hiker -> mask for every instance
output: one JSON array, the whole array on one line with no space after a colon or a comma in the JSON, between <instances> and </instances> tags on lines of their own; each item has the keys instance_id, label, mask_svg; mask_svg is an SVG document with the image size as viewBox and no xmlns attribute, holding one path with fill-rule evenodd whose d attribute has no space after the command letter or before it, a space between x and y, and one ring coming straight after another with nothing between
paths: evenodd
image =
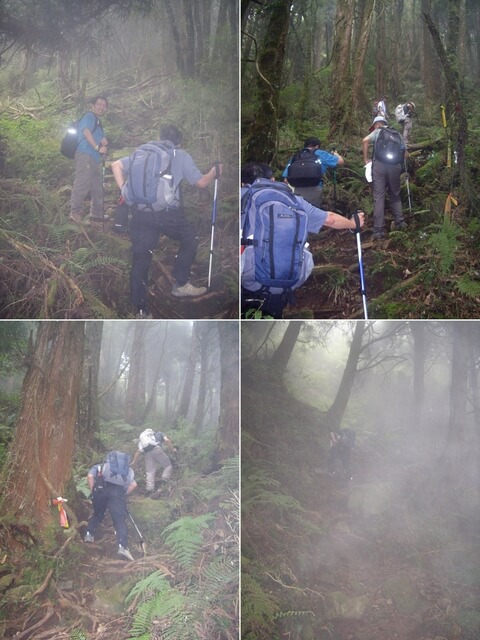
<instances>
[{"instance_id":1,"label":"hiker","mask_svg":"<svg viewBox=\"0 0 480 640\"><path fill-rule=\"evenodd\" d=\"M395 116L397 121L402 127L402 134L406 145L408 146L413 125L413 117L415 113L415 104L410 101L406 103L398 105L395 110Z\"/></svg>"},{"instance_id":2,"label":"hiker","mask_svg":"<svg viewBox=\"0 0 480 640\"><path fill-rule=\"evenodd\" d=\"M372 167L374 210L374 240L383 240L385 236L385 199L387 190L389 194L390 204L395 221L396 228L400 230L408 227L403 215L400 193L400 177L403 171L405 159L405 144L400 133L388 127L386 119L382 116L377 116L373 121L373 131L362 140L362 148L364 164L367 170L369 162L368 153L369 146L373 144L373 158Z\"/></svg>"},{"instance_id":3,"label":"hiker","mask_svg":"<svg viewBox=\"0 0 480 640\"><path fill-rule=\"evenodd\" d=\"M311 204L316 207L320 208L322 204L323 175L328 168L333 168L344 165L344 158L336 151L328 152L320 149L320 140L315 137L310 137L305 140L303 148L290 158L283 172L282 179L294 189L295 195L301 196Z\"/></svg>"},{"instance_id":4,"label":"hiker","mask_svg":"<svg viewBox=\"0 0 480 640\"><path fill-rule=\"evenodd\" d=\"M129 560L134 560L128 548L127 511L126 496L136 489L137 484L134 478L134 472L130 465L130 455L119 451L111 451L106 457L103 464L93 466L88 472L87 480L91 493L94 513L88 522L86 534L84 538L84 543L93 543L96 530L103 520L108 508L114 527L118 545L118 555Z\"/></svg>"},{"instance_id":5,"label":"hiker","mask_svg":"<svg viewBox=\"0 0 480 640\"><path fill-rule=\"evenodd\" d=\"M140 434L138 444L138 449L134 457L132 465L135 466L140 455L144 454L146 475L146 495L153 496L155 492L155 478L158 467L163 467L161 480L164 485L170 480L173 469L172 462L162 447L166 446L171 454L176 455L177 449L171 440L167 435L160 431L155 432L150 428L145 430Z\"/></svg>"},{"instance_id":6,"label":"hiker","mask_svg":"<svg viewBox=\"0 0 480 640\"><path fill-rule=\"evenodd\" d=\"M386 100L387 96L384 96L374 102L372 113L372 118L379 116L383 116L386 120L388 117L388 113L387 109Z\"/></svg>"},{"instance_id":7,"label":"hiker","mask_svg":"<svg viewBox=\"0 0 480 640\"><path fill-rule=\"evenodd\" d=\"M153 252L157 247L161 234L180 242L173 269L174 283L171 294L176 297L194 297L203 295L207 291L206 287L195 287L189 282L191 267L195 259L198 243L198 239L193 225L185 216L180 184L184 179L191 185L204 189L222 174L222 165L218 164L210 169L207 174L202 174L189 154L180 147L183 137L182 133L175 125L165 125L160 128L160 142L148 144L160 145L170 157L162 183L157 180L158 185L157 192L166 202L149 205L133 203L129 232L132 244L132 263L130 275L131 301L138 318L151 318L147 296L147 283ZM137 176L132 169L137 166L135 159L141 156L141 147L130 156L122 158L112 163L112 172L126 202L131 205L133 200L131 190L136 180L142 181L144 176ZM163 187L160 195L160 183Z\"/></svg>"},{"instance_id":8,"label":"hiker","mask_svg":"<svg viewBox=\"0 0 480 640\"><path fill-rule=\"evenodd\" d=\"M108 108L107 98L103 96L96 96L92 102L92 108L81 119L78 124L79 140L77 149L74 156L75 166L75 172L70 203L70 219L79 224L85 221L84 201L89 193L91 198L90 213L88 221L90 225L97 229L103 229L103 219L104 214L102 165L104 157L108 150L108 143L100 119L106 112Z\"/></svg>"},{"instance_id":9,"label":"hiker","mask_svg":"<svg viewBox=\"0 0 480 640\"><path fill-rule=\"evenodd\" d=\"M250 162L241 168L242 233L241 274L242 296L242 314L250 309L261 308L264 315L269 315L274 318L281 318L284 307L294 301L292 292L306 281L313 269L313 258L306 243L308 232L318 233L323 225L337 230L346 229L357 229L356 221L330 211L325 211L315 207L301 196L295 195L289 186L281 182L275 182L271 168L267 164ZM268 235L275 239L274 243L264 243L261 247L254 236L264 233L262 210L274 211L277 206L277 214L274 220L275 230L271 227ZM359 228L364 225L364 213L360 211L357 217ZM266 250L269 256L265 260Z\"/></svg>"},{"instance_id":10,"label":"hiker","mask_svg":"<svg viewBox=\"0 0 480 640\"><path fill-rule=\"evenodd\" d=\"M351 463L351 453L355 443L355 432L348 428L330 432L330 446L327 465L328 472L335 476L338 466L337 461L340 462L343 473L348 479L352 480Z\"/></svg>"}]
</instances>

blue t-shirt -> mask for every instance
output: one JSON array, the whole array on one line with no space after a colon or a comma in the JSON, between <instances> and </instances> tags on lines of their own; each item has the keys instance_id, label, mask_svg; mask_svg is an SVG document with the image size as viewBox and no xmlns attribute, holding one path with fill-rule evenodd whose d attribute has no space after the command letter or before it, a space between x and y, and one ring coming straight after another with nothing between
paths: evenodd
<instances>
[{"instance_id":1,"label":"blue t-shirt","mask_svg":"<svg viewBox=\"0 0 480 640\"><path fill-rule=\"evenodd\" d=\"M83 133L83 129L89 129L98 145L105 136L100 121L93 112L89 111L81 118L78 124L78 131L79 143L77 149L80 152L90 155L98 162L101 160L101 154L97 151L96 151L86 139ZM96 129L95 126L98 121Z\"/></svg>"},{"instance_id":2,"label":"blue t-shirt","mask_svg":"<svg viewBox=\"0 0 480 640\"><path fill-rule=\"evenodd\" d=\"M183 149L176 148L173 155L171 165L171 169L175 191L174 199L169 208L175 208L180 206L180 199L178 187L184 178L193 187L203 175L196 165L192 157ZM129 155L120 159L122 164L123 172L125 177L127 176L129 167Z\"/></svg>"},{"instance_id":3,"label":"blue t-shirt","mask_svg":"<svg viewBox=\"0 0 480 640\"><path fill-rule=\"evenodd\" d=\"M322 164L323 174L327 168L335 168L338 164L339 158L333 154L319 149L314 152L316 156L320 159ZM288 179L288 169L294 157L293 155L289 160L281 176ZM323 186L323 182L321 179L317 186Z\"/></svg>"}]
</instances>

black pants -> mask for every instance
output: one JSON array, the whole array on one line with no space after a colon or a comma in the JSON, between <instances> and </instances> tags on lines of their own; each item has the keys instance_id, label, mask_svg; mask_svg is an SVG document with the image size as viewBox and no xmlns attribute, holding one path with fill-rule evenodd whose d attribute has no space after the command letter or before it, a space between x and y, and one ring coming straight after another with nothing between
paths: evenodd
<instances>
[{"instance_id":1,"label":"black pants","mask_svg":"<svg viewBox=\"0 0 480 640\"><path fill-rule=\"evenodd\" d=\"M330 448L328 460L328 471L331 473L335 473L337 466L337 460L341 463L342 470L347 477L351 477L351 448L341 443L336 443Z\"/></svg>"},{"instance_id":2,"label":"black pants","mask_svg":"<svg viewBox=\"0 0 480 640\"><path fill-rule=\"evenodd\" d=\"M164 235L180 243L173 270L173 275L178 286L182 286L188 282L192 265L195 258L198 245L198 239L193 225L187 220L182 209L173 209L159 212L145 211L134 211L130 225L130 234L133 255L130 276L131 300L134 307L144 309L148 308L147 299L147 289L149 269L152 261L152 252L157 247L160 236Z\"/></svg>"},{"instance_id":3,"label":"black pants","mask_svg":"<svg viewBox=\"0 0 480 640\"><path fill-rule=\"evenodd\" d=\"M118 544L126 548L128 547L128 533L126 521L127 516L126 497L125 487L119 485L115 485L105 481L105 489L94 491L92 500L93 502L94 515L89 519L87 530L93 535L105 516L107 508L111 516L115 530Z\"/></svg>"}]
</instances>

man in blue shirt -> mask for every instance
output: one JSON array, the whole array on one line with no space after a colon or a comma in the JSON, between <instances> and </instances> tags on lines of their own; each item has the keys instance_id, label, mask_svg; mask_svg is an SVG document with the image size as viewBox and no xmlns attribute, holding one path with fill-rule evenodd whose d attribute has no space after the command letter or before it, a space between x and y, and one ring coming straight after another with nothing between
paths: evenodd
<instances>
[{"instance_id":1,"label":"man in blue shirt","mask_svg":"<svg viewBox=\"0 0 480 640\"><path fill-rule=\"evenodd\" d=\"M311 151L317 157L321 164L323 175L328 168L333 168L344 165L344 160L342 156L335 151L331 153L320 149L320 140L315 137L310 137L305 140L303 149ZM311 186L302 186L294 187L295 195L301 196L315 207L320 208L322 203L322 195L323 181L321 178L317 185ZM289 183L288 177L289 173L289 168L296 156L292 156L289 160L282 175L284 182Z\"/></svg>"},{"instance_id":2,"label":"man in blue shirt","mask_svg":"<svg viewBox=\"0 0 480 640\"><path fill-rule=\"evenodd\" d=\"M75 174L70 203L71 212L70 219L78 223L83 222L86 215L84 211L84 201L89 193L91 200L89 222L96 228L103 228L103 197L102 160L108 149L108 141L105 137L104 131L99 118L104 115L108 108L108 100L102 96L97 96L92 103L92 109L83 116L78 124L79 143L75 155Z\"/></svg>"}]
</instances>

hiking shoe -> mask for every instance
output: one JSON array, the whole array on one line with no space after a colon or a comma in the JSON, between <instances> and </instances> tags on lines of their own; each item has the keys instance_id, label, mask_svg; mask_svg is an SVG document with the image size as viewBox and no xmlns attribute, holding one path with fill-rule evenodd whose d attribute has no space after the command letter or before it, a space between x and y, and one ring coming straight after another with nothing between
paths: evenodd
<instances>
[{"instance_id":1,"label":"hiking shoe","mask_svg":"<svg viewBox=\"0 0 480 640\"><path fill-rule=\"evenodd\" d=\"M134 559L128 548L124 547L121 545L119 545L117 555L125 558L131 561L135 560Z\"/></svg>"},{"instance_id":2,"label":"hiking shoe","mask_svg":"<svg viewBox=\"0 0 480 640\"><path fill-rule=\"evenodd\" d=\"M82 224L84 220L85 216L83 213L79 212L72 211L69 216L69 219L74 222L78 224Z\"/></svg>"},{"instance_id":3,"label":"hiking shoe","mask_svg":"<svg viewBox=\"0 0 480 640\"><path fill-rule=\"evenodd\" d=\"M375 231L373 234L373 240L376 241L381 241L385 239L386 235L384 231Z\"/></svg>"},{"instance_id":4,"label":"hiking shoe","mask_svg":"<svg viewBox=\"0 0 480 640\"><path fill-rule=\"evenodd\" d=\"M139 309L139 310L135 316L136 319L153 319L153 317L152 313L145 309Z\"/></svg>"},{"instance_id":5,"label":"hiking shoe","mask_svg":"<svg viewBox=\"0 0 480 640\"><path fill-rule=\"evenodd\" d=\"M408 226L406 221L404 220L400 221L402 222L395 222L395 226L397 230L403 230L407 228Z\"/></svg>"},{"instance_id":6,"label":"hiking shoe","mask_svg":"<svg viewBox=\"0 0 480 640\"><path fill-rule=\"evenodd\" d=\"M84 543L94 543L94 536L87 531L87 532L84 538Z\"/></svg>"},{"instance_id":7,"label":"hiking shoe","mask_svg":"<svg viewBox=\"0 0 480 640\"><path fill-rule=\"evenodd\" d=\"M103 231L104 227L104 222L101 218L93 217L89 217L86 221L88 225L94 229L99 231Z\"/></svg>"},{"instance_id":8,"label":"hiking shoe","mask_svg":"<svg viewBox=\"0 0 480 640\"><path fill-rule=\"evenodd\" d=\"M204 295L207 291L207 287L197 287L193 286L189 281L185 285L179 286L175 284L172 289L172 295L176 297L194 297Z\"/></svg>"}]
</instances>

